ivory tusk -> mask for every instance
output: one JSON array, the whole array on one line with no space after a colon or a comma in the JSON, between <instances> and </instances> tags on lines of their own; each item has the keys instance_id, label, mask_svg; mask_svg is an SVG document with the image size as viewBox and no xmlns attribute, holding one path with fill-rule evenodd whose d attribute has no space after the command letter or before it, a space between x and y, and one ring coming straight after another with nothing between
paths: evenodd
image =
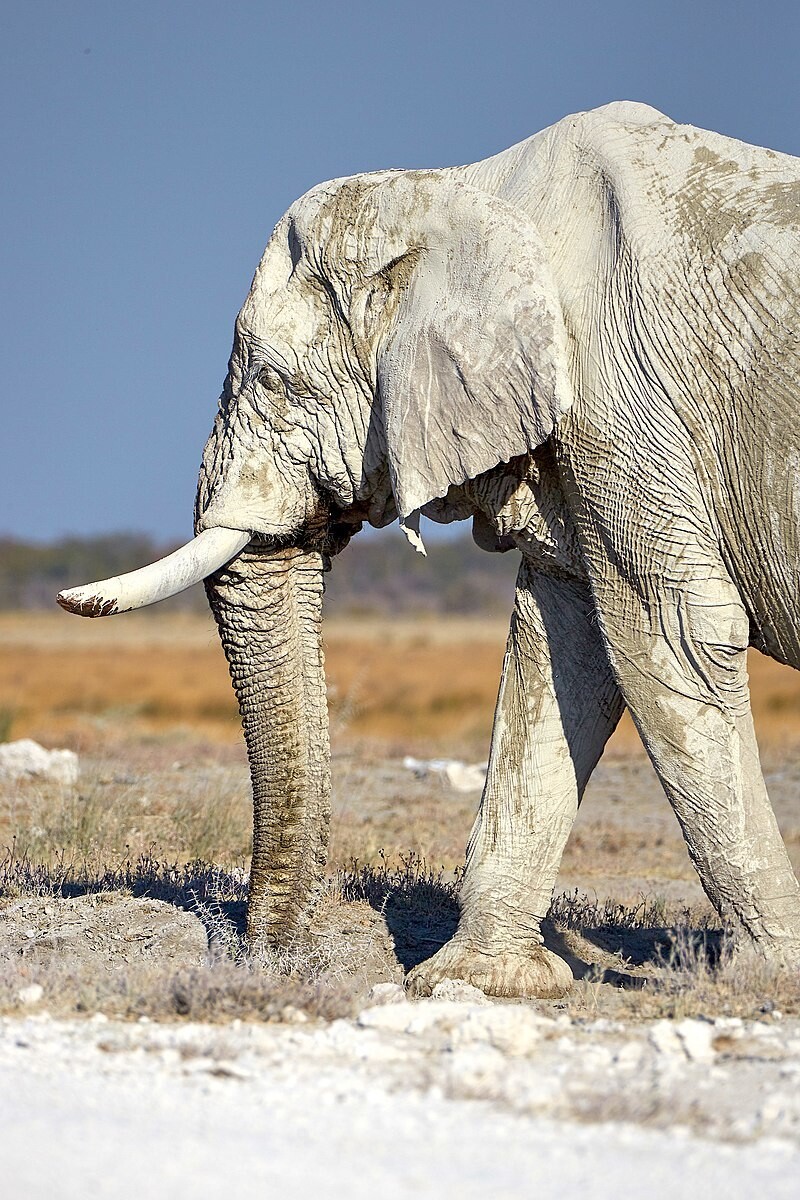
<instances>
[{"instance_id":1,"label":"ivory tusk","mask_svg":"<svg viewBox=\"0 0 800 1200\"><path fill-rule=\"evenodd\" d=\"M178 593L207 577L231 560L251 539L251 533L222 527L215 527L203 531L191 541L161 560L126 574L61 592L57 596L57 603L68 612L90 617L104 616L144 607Z\"/></svg>"}]
</instances>

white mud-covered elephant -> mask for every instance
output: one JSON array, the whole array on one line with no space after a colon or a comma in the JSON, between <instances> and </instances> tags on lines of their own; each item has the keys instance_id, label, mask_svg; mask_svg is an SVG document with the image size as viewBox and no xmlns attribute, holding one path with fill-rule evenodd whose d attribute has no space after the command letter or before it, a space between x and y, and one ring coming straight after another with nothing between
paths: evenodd
<instances>
[{"instance_id":1,"label":"white mud-covered elephant","mask_svg":"<svg viewBox=\"0 0 800 1200\"><path fill-rule=\"evenodd\" d=\"M195 541L170 559L129 576L63 593L63 607L93 616L146 604L204 577L240 704L252 775L255 821L248 936L283 943L301 931L325 867L329 801L329 755L321 631L323 571L364 521L380 527L397 518L420 550L419 513L444 522L471 517L479 546L520 551L521 564L483 798L469 844L460 923L454 938L410 976L410 989L423 995L442 977L462 978L495 995L558 996L571 985L569 967L543 944L541 931L563 850L585 785L626 704L673 807L705 890L722 917L734 920L760 951L796 969L800 959L800 894L764 788L751 716L745 657L748 644L784 663L800 667L800 160L681 124L640 103L619 103L571 117L490 159L466 167L367 174L320 184L295 203L275 228L237 321L229 370L198 482Z\"/></svg>"}]
</instances>

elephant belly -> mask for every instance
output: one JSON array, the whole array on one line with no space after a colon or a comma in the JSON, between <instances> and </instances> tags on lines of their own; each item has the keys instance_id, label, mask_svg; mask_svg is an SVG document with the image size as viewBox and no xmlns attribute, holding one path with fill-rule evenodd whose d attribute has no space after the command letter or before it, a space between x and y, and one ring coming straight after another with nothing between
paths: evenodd
<instances>
[{"instance_id":1,"label":"elephant belly","mask_svg":"<svg viewBox=\"0 0 800 1200\"><path fill-rule=\"evenodd\" d=\"M747 504L736 504L727 529L732 572L751 618L751 644L767 655L783 663L800 669L800 453L789 456L784 451L755 475L760 485Z\"/></svg>"}]
</instances>

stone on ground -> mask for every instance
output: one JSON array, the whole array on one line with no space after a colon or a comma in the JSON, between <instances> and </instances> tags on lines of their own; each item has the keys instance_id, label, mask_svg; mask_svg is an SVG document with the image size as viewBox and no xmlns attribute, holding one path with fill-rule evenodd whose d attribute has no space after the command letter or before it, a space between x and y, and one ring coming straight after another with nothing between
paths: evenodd
<instances>
[{"instance_id":1,"label":"stone on ground","mask_svg":"<svg viewBox=\"0 0 800 1200\"><path fill-rule=\"evenodd\" d=\"M16 741L0 744L0 780L14 781L26 779L46 780L69 786L75 785L78 779L79 765L77 754L67 749L48 750L31 739L22 739Z\"/></svg>"},{"instance_id":2,"label":"stone on ground","mask_svg":"<svg viewBox=\"0 0 800 1200\"><path fill-rule=\"evenodd\" d=\"M72 898L30 897L11 901L0 906L0 957L21 957L37 963L61 961L73 964L91 964L99 969L119 967L134 961L148 960L169 962L170 966L195 966L203 961L208 950L207 932L198 918L163 901L133 897L116 893L99 893Z\"/></svg>"}]
</instances>

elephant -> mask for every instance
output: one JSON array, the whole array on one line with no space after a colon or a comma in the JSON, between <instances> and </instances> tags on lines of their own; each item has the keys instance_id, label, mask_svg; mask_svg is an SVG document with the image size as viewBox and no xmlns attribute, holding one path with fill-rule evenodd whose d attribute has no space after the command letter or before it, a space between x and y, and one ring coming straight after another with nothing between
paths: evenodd
<instances>
[{"instance_id":1,"label":"elephant","mask_svg":"<svg viewBox=\"0 0 800 1200\"><path fill-rule=\"evenodd\" d=\"M764 787L751 714L746 663L747 646L800 668L800 430L796 414L800 377L800 159L675 122L643 103L619 102L571 116L486 161L454 168L378 171L320 183L291 206L269 240L236 323L227 377L200 470L193 541L169 559L124 577L61 593L62 606L90 617L139 606L204 578L240 706L253 783L254 839L247 928L249 939L280 945L303 933L322 881L326 858L330 774L321 623L324 572L364 523L381 528L397 518L411 545L424 554L419 514L442 523L470 518L478 546L493 552L516 549L520 563L484 790L468 846L458 928L450 941L406 979L411 994L427 995L442 978L463 979L494 996L561 997L573 982L568 964L544 943L542 932L563 850L588 780L626 706L677 817L704 890L741 945L794 970L800 962L800 892Z\"/></svg>"}]
</instances>

